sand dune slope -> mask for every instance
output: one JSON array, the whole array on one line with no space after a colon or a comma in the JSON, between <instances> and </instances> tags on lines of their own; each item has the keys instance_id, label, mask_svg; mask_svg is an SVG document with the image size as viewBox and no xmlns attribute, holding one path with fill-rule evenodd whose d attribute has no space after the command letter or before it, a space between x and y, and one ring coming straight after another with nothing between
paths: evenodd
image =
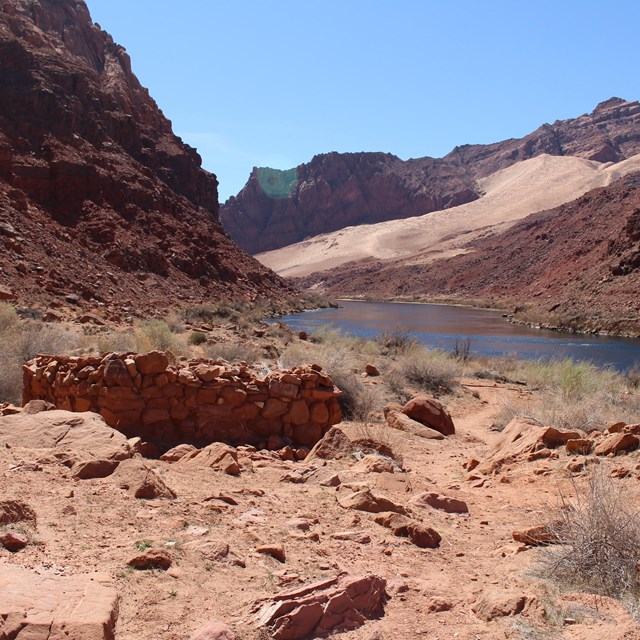
<instances>
[{"instance_id":1,"label":"sand dune slope","mask_svg":"<svg viewBox=\"0 0 640 640\"><path fill-rule=\"evenodd\" d=\"M422 263L464 252L463 246L472 239L502 231L532 213L556 207L570 201L595 188L607 185L630 172L640 170L640 154L615 164L603 164L577 157L542 155L516 164L480 180L478 185L484 194L478 201L412 218L346 228L256 256L262 263L284 276L305 276L315 272L336 267L347 262L372 258L379 260L404 259L409 263Z\"/></svg>"}]
</instances>

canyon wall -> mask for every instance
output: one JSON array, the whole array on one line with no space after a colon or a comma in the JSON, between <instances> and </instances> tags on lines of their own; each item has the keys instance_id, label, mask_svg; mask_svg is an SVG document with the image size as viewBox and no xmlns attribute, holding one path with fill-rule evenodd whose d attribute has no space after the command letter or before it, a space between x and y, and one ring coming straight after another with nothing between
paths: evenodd
<instances>
[{"instance_id":1,"label":"canyon wall","mask_svg":"<svg viewBox=\"0 0 640 640\"><path fill-rule=\"evenodd\" d=\"M255 167L244 189L221 206L221 218L226 229L242 248L253 254L282 247L313 236L350 226L410 217L467 203L481 196L476 180L513 164L542 154L579 156L600 162L616 162L640 152L640 103L613 98L598 105L592 113L542 126L525 137L484 145L464 145L455 148L443 158L426 157L404 161L394 155L382 153L329 153L316 156L309 162L287 171Z\"/></svg>"}]
</instances>

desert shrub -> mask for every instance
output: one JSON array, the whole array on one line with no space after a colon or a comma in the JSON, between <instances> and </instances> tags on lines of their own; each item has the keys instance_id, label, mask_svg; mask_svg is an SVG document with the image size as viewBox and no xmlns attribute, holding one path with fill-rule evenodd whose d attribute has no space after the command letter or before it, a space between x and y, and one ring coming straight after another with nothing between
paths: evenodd
<instances>
[{"instance_id":1,"label":"desert shrub","mask_svg":"<svg viewBox=\"0 0 640 640\"><path fill-rule=\"evenodd\" d=\"M177 352L179 348L177 337L172 332L166 321L157 319L144 320L139 323L136 333L136 350L140 352L155 350Z\"/></svg>"},{"instance_id":2,"label":"desert shrub","mask_svg":"<svg viewBox=\"0 0 640 640\"><path fill-rule=\"evenodd\" d=\"M574 484L575 498L560 494L558 507L554 515L556 522L553 526L553 532L558 542L544 554L541 567L542 573L573 587L608 596L619 597L630 594L636 596L640 595L640 576L637 569L640 564L640 510L614 480L604 474L603 470L596 468L587 479L585 486L578 487Z\"/></svg>"},{"instance_id":3,"label":"desert shrub","mask_svg":"<svg viewBox=\"0 0 640 640\"><path fill-rule=\"evenodd\" d=\"M136 351L137 343L135 334L131 331L111 331L97 336L97 348L100 353L114 352L123 353Z\"/></svg>"},{"instance_id":4,"label":"desert shrub","mask_svg":"<svg viewBox=\"0 0 640 640\"><path fill-rule=\"evenodd\" d=\"M51 354L66 354L79 346L79 340L76 334L60 326L44 324L39 322L29 322L21 326L16 346L20 361L24 363L40 353Z\"/></svg>"},{"instance_id":5,"label":"desert shrub","mask_svg":"<svg viewBox=\"0 0 640 640\"><path fill-rule=\"evenodd\" d=\"M185 330L183 314L179 311L175 310L170 310L166 315L164 319L170 329L174 333L181 333Z\"/></svg>"},{"instance_id":6,"label":"desert shrub","mask_svg":"<svg viewBox=\"0 0 640 640\"><path fill-rule=\"evenodd\" d=\"M629 388L633 390L637 390L640 389L640 364L634 362L634 365L626 371L625 376L626 381Z\"/></svg>"},{"instance_id":7,"label":"desert shrub","mask_svg":"<svg viewBox=\"0 0 640 640\"><path fill-rule=\"evenodd\" d=\"M469 337L462 338L456 337L454 341L452 352L452 356L457 360L464 363L468 361L470 354L470 350L471 342Z\"/></svg>"},{"instance_id":8,"label":"desert shrub","mask_svg":"<svg viewBox=\"0 0 640 640\"><path fill-rule=\"evenodd\" d=\"M461 374L462 369L460 364L445 353L439 350L413 349L400 357L396 366L398 371L411 383L423 389L430 391L437 391L444 388L450 390L455 382L455 378Z\"/></svg>"},{"instance_id":9,"label":"desert shrub","mask_svg":"<svg viewBox=\"0 0 640 640\"><path fill-rule=\"evenodd\" d=\"M380 407L381 402L380 395L375 388L364 384L360 378L353 372L342 368L335 368L332 370L327 370L332 379L334 385L342 391L342 395L338 398L344 417L349 420L354 420L365 423L369 421L372 413Z\"/></svg>"},{"instance_id":10,"label":"desert shrub","mask_svg":"<svg viewBox=\"0 0 640 640\"><path fill-rule=\"evenodd\" d=\"M398 327L391 330L385 331L381 333L375 338L375 342L379 345L381 352L385 355L395 355L407 353L418 346L418 341L414 338L405 330Z\"/></svg>"},{"instance_id":11,"label":"desert shrub","mask_svg":"<svg viewBox=\"0 0 640 640\"><path fill-rule=\"evenodd\" d=\"M205 333L198 331L194 331L189 334L188 340L188 344L196 346L204 344L207 342L207 337Z\"/></svg>"},{"instance_id":12,"label":"desert shrub","mask_svg":"<svg viewBox=\"0 0 640 640\"><path fill-rule=\"evenodd\" d=\"M209 358L216 359L221 358L230 362L238 362L243 361L252 364L262 359L263 357L262 351L254 345L247 345L240 343L222 342L208 345L207 350L207 354Z\"/></svg>"},{"instance_id":13,"label":"desert shrub","mask_svg":"<svg viewBox=\"0 0 640 640\"><path fill-rule=\"evenodd\" d=\"M39 353L58 354L67 354L79 345L77 335L58 326L48 325L37 322L18 323L13 321L10 312L3 317L9 317L9 321L4 323L4 328L0 332L0 402L20 403L22 391L22 365Z\"/></svg>"},{"instance_id":14,"label":"desert shrub","mask_svg":"<svg viewBox=\"0 0 640 640\"><path fill-rule=\"evenodd\" d=\"M10 330L16 329L18 325L18 317L15 308L7 302L0 302L0 335Z\"/></svg>"},{"instance_id":15,"label":"desert shrub","mask_svg":"<svg viewBox=\"0 0 640 640\"><path fill-rule=\"evenodd\" d=\"M558 392L566 399L579 398L595 392L605 392L614 393L622 390L624 383L622 376L614 370L607 368L600 368L588 362L578 362L569 358L549 360L521 361L516 362L516 375L532 386Z\"/></svg>"},{"instance_id":16,"label":"desert shrub","mask_svg":"<svg viewBox=\"0 0 640 640\"><path fill-rule=\"evenodd\" d=\"M0 402L9 402L15 404L19 404L21 400L22 390L22 364L16 355L11 349L7 349L4 344L0 344Z\"/></svg>"}]
</instances>

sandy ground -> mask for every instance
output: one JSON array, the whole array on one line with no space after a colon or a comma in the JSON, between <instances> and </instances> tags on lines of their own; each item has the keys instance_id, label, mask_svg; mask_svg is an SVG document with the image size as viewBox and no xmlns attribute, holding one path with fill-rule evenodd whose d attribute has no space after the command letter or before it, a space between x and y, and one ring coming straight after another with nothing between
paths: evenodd
<instances>
[{"instance_id":1,"label":"sandy ground","mask_svg":"<svg viewBox=\"0 0 640 640\"><path fill-rule=\"evenodd\" d=\"M304 276L349 262L371 258L379 260L406 259L408 264L415 262L425 262L458 254L465 251L464 245L473 239L500 232L530 214L552 208L572 200L597 187L605 186L625 174L640 169L640 154L617 164L603 164L575 157L542 155L513 165L479 181L479 187L485 194L477 201L449 209L407 219L350 227L255 256L264 264L284 276Z\"/></svg>"},{"instance_id":2,"label":"sandy ground","mask_svg":"<svg viewBox=\"0 0 640 640\"><path fill-rule=\"evenodd\" d=\"M462 464L471 456L480 456L498 434L490 426L500 401L533 397L523 386L465 379L456 395L443 397L456 423L457 434L441 441L426 440L380 426L341 425L352 438L367 433L386 441L402 459L404 472L355 474L355 459L328 461L327 466L339 473L343 482L359 482L403 505L420 492L433 491L468 502L470 515L449 514L431 509L413 508L415 515L443 535L440 549L420 549L375 523L371 514L342 509L336 501L336 488L283 482L283 475L301 468L305 463L282 462L271 457L243 458L242 474L235 478L213 470L157 461L148 461L177 494L176 500L138 500L116 487L110 479L72 480L67 469L40 452L17 449L0 449L0 499L23 499L38 513L38 527L30 533L33 543L15 555L0 549L0 563L16 563L41 572L68 575L100 569L110 574L121 595L116 640L183 639L208 620L222 620L231 626L240 640L269 638L256 629L251 605L257 599L343 571L359 574L371 571L387 579L391 596L383 617L339 636L345 640L436 639L613 639L638 640L640 632L623 608L605 598L594 604L585 596L559 596L549 583L531 577L538 551L513 542L511 532L542 522L562 483L567 484L566 457L523 463L485 481L469 480ZM132 571L125 566L142 540L169 549L175 559L171 571ZM524 614L483 621L471 609L484 598L503 600L513 594L531 599ZM223 560L207 559L197 548L209 541L229 543L231 555ZM282 543L287 551L285 564L255 552L256 544ZM367 533L372 540L366 544L331 539L331 533L349 530ZM292 518L308 518L317 540L301 536L286 523ZM41 470L11 470L14 464L41 459ZM221 494L235 498L235 506L210 497ZM637 453L624 457L630 469L640 461ZM634 477L619 481L638 490L638 480ZM241 557L247 567L236 566L229 559Z\"/></svg>"}]
</instances>

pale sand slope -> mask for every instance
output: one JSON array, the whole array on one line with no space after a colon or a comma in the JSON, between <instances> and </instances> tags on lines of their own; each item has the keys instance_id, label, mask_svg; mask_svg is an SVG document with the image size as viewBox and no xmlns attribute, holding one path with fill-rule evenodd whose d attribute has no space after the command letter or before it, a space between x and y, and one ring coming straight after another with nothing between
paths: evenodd
<instances>
[{"instance_id":1,"label":"pale sand slope","mask_svg":"<svg viewBox=\"0 0 640 640\"><path fill-rule=\"evenodd\" d=\"M477 201L449 209L411 218L345 228L338 231L317 236L280 249L262 253L255 256L264 264L284 276L301 276L335 267L347 262L369 258L383 260L404 259L409 263L424 262L465 252L462 246L474 238L504 230L529 214L552 208L570 201L595 188L607 185L626 174L640 169L640 153L627 160L614 164L603 164L576 157L542 155L516 164L479 181L479 187L485 194Z\"/></svg>"}]
</instances>

